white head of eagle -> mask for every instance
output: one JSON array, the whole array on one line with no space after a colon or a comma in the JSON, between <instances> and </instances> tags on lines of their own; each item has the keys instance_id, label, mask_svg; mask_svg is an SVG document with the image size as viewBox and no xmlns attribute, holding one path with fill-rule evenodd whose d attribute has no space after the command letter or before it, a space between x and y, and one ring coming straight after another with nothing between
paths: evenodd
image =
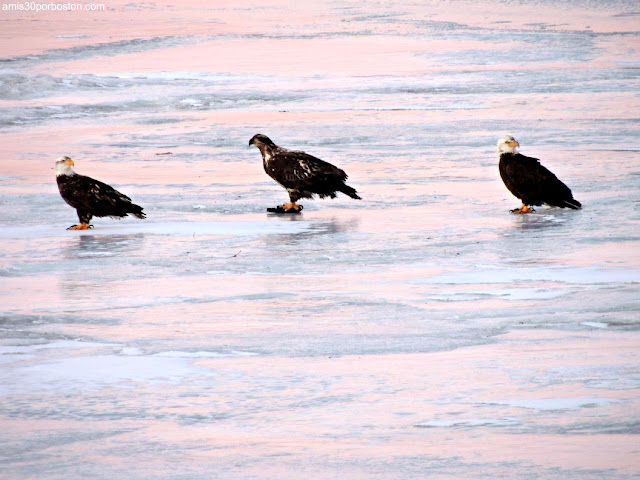
<instances>
[{"instance_id":1,"label":"white head of eagle","mask_svg":"<svg viewBox=\"0 0 640 480\"><path fill-rule=\"evenodd\" d=\"M516 153L516 149L519 147L519 143L515 140L513 136L507 135L498 141L497 146L498 151L498 155L505 153Z\"/></svg>"},{"instance_id":2,"label":"white head of eagle","mask_svg":"<svg viewBox=\"0 0 640 480\"><path fill-rule=\"evenodd\" d=\"M60 176L65 175L67 176L74 175L74 169L73 171L74 164L73 160L69 156L64 156L57 159L55 164L56 176Z\"/></svg>"}]
</instances>

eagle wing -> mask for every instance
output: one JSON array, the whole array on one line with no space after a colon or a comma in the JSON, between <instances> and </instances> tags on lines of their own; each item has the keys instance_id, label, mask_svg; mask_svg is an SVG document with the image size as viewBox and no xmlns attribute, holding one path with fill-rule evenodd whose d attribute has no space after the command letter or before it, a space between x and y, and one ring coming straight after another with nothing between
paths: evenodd
<instances>
[{"instance_id":1,"label":"eagle wing","mask_svg":"<svg viewBox=\"0 0 640 480\"><path fill-rule=\"evenodd\" d=\"M60 185L60 192L63 198L68 204L77 209L91 213L96 216L107 216L114 215L121 216L125 215L132 205L129 197L116 190L112 187L102 182L86 176L80 175L74 175Z\"/></svg>"},{"instance_id":2,"label":"eagle wing","mask_svg":"<svg viewBox=\"0 0 640 480\"><path fill-rule=\"evenodd\" d=\"M322 192L326 190L326 187L333 187L337 184L343 183L348 178L345 172L331 164L306 153L301 151L287 151L278 152L269 163L266 172L287 189L291 189L314 192Z\"/></svg>"},{"instance_id":3,"label":"eagle wing","mask_svg":"<svg viewBox=\"0 0 640 480\"><path fill-rule=\"evenodd\" d=\"M543 203L555 206L565 206L566 201L573 200L572 191L549 170L539 163L539 159L518 154L514 154L509 161L500 166L501 175L508 188L527 205L539 205Z\"/></svg>"}]
</instances>

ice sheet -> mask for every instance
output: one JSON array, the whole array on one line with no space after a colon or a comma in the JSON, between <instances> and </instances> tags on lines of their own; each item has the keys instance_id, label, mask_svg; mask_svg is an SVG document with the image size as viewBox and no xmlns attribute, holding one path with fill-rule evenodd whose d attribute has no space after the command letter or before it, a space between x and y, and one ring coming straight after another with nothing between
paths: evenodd
<instances>
[{"instance_id":1,"label":"ice sheet","mask_svg":"<svg viewBox=\"0 0 640 480\"><path fill-rule=\"evenodd\" d=\"M640 190L640 36L637 4L632 1L403 2L165 1L146 3L112 0L106 12L1 12L0 53L0 352L0 479L327 479L630 479L639 477L638 432L640 409L640 244L637 194ZM268 215L266 209L287 201L286 192L265 175L258 151L247 143L255 133L266 133L279 145L308 152L343 168L363 199L305 200L301 216ZM505 133L517 137L523 153L536 157L568 184L584 208L577 212L541 207L526 217L508 213L519 204L499 180L495 144ZM108 182L145 208L147 220L94 218L89 232L66 231L78 219L58 194L52 168L60 154L74 158L77 172Z\"/></svg>"}]
</instances>

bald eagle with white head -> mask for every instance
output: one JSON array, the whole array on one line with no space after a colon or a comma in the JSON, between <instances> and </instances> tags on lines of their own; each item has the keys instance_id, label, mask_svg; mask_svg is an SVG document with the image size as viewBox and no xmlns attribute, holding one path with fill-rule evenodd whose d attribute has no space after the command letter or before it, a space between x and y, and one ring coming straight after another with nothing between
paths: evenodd
<instances>
[{"instance_id":1,"label":"bald eagle with white head","mask_svg":"<svg viewBox=\"0 0 640 480\"><path fill-rule=\"evenodd\" d=\"M303 207L295 203L302 198L312 198L315 194L322 198L328 197L336 198L337 192L341 192L354 199L361 199L354 188L346 185L347 175L343 170L327 162L301 151L292 151L276 145L266 136L261 134L256 134L249 140L249 145L254 145L260 150L263 160L263 166L267 174L288 191L290 202L267 210L278 213L296 213L301 211Z\"/></svg>"},{"instance_id":2,"label":"bald eagle with white head","mask_svg":"<svg viewBox=\"0 0 640 480\"><path fill-rule=\"evenodd\" d=\"M89 224L93 216L104 217L121 218L130 214L141 219L146 218L142 207L132 203L130 198L104 183L89 177L77 174L73 171L74 164L73 160L66 156L57 159L55 166L57 182L60 194L67 204L76 209L80 223L70 227L66 230L84 230L94 227Z\"/></svg>"},{"instance_id":3,"label":"bald eagle with white head","mask_svg":"<svg viewBox=\"0 0 640 480\"><path fill-rule=\"evenodd\" d=\"M550 171L539 163L538 159L525 156L517 152L519 144L513 137L508 135L498 141L499 171L505 185L511 193L522 201L522 206L510 211L517 214L532 213L530 206L539 206L543 204L563 208L577 209L581 208L581 203L574 199L571 190Z\"/></svg>"}]
</instances>

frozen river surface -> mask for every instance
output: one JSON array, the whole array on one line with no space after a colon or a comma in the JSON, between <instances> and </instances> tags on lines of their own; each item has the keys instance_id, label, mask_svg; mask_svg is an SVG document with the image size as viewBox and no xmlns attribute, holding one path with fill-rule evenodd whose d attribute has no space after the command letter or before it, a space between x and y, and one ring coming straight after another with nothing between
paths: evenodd
<instances>
[{"instance_id":1,"label":"frozen river surface","mask_svg":"<svg viewBox=\"0 0 640 480\"><path fill-rule=\"evenodd\" d=\"M292 2L174 2L136 3L114 0L105 12L0 13L0 137L3 147L0 182L0 479L8 479L444 479L632 479L640 477L640 16L635 1L417 2L338 2L292 7ZM246 144L255 133L267 134L279 145L308 152L344 168L363 199L305 200L301 216L268 215L265 210L287 200L286 193L263 173L259 152ZM528 217L508 214L520 205L499 180L495 143L507 133L517 137L523 154L537 157L569 185L584 209L571 211L542 207ZM66 232L77 216L59 197L51 167L61 154L75 159L76 171L112 184L146 209L147 220L95 218L90 232Z\"/></svg>"}]
</instances>

